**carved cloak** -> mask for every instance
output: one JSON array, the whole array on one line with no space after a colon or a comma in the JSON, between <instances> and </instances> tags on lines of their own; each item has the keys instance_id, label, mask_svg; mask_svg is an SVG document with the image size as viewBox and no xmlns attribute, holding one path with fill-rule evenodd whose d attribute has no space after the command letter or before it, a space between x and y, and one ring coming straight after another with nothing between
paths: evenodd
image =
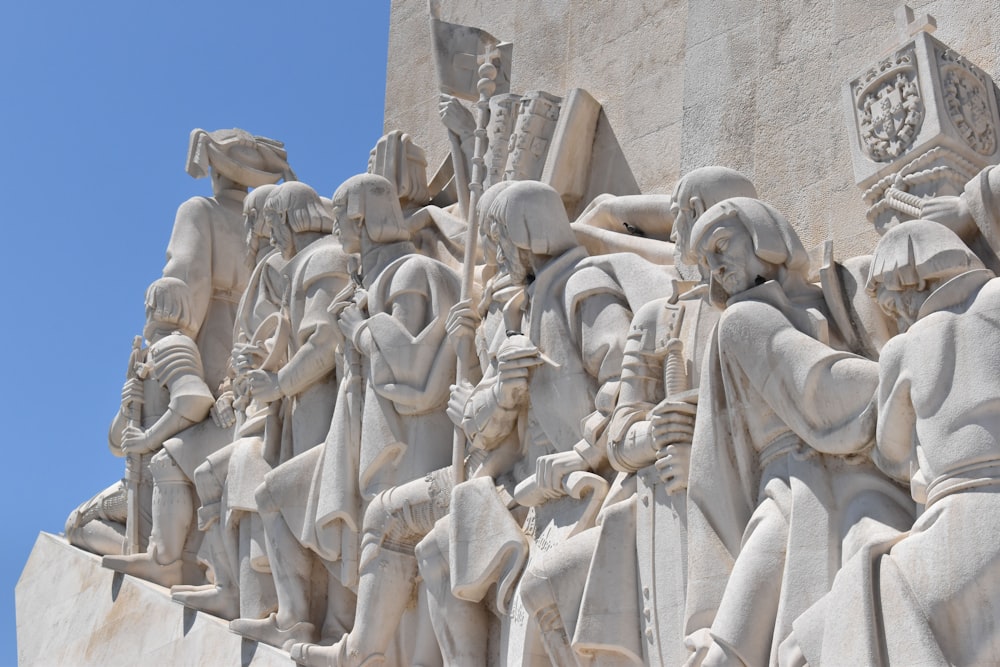
<instances>
[{"instance_id":1,"label":"carved cloak","mask_svg":"<svg viewBox=\"0 0 1000 667\"><path fill-rule=\"evenodd\" d=\"M206 382L214 393L226 375L233 340L232 336L237 308L251 272L244 262L245 248L242 209L243 191L225 190L213 198L193 197L178 208L166 254L168 259L163 270L163 277L175 277L184 281L191 290L192 327L197 331L195 339L203 360Z\"/></svg>"},{"instance_id":2,"label":"carved cloak","mask_svg":"<svg viewBox=\"0 0 1000 667\"><path fill-rule=\"evenodd\" d=\"M990 274L979 269L952 279L957 305L953 312L936 312L919 321L883 348L879 395L879 430L876 461L890 473L909 479L915 499L928 505L910 529L874 539L839 572L830 593L795 622L795 639L810 664L948 664L959 665L1000 663L1000 623L994 610L1000 607L1000 414L1000 392L996 380L1000 372L1000 280L992 280L979 290Z\"/></svg>"},{"instance_id":3,"label":"carved cloak","mask_svg":"<svg viewBox=\"0 0 1000 667\"><path fill-rule=\"evenodd\" d=\"M793 304L778 283L771 281L737 296L738 302L731 301L713 335L704 364L692 454L688 496L688 590L685 613L687 634L710 627L712 636L750 664L776 664L778 643L791 632L791 621L827 591L846 554L865 541L862 533L871 525L904 528L912 522L912 504L900 488L879 473L865 456L849 456L866 450L874 439L875 413L873 400L878 370L877 363L829 347L822 301L813 297Z\"/></svg>"}]
</instances>

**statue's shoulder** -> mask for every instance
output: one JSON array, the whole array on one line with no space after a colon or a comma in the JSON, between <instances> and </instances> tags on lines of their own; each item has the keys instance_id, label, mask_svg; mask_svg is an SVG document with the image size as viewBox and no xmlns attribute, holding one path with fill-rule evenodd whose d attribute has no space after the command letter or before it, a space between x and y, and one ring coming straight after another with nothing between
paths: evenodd
<instances>
[{"instance_id":1,"label":"statue's shoulder","mask_svg":"<svg viewBox=\"0 0 1000 667\"><path fill-rule=\"evenodd\" d=\"M177 218L189 218L194 219L205 218L212 215L219 207L218 201L212 198L201 196L194 196L185 201L178 207Z\"/></svg>"},{"instance_id":2,"label":"statue's shoulder","mask_svg":"<svg viewBox=\"0 0 1000 667\"><path fill-rule=\"evenodd\" d=\"M763 319L776 316L786 317L780 308L766 300L760 299L746 299L727 305L720 315L718 324L720 335L724 332L738 332L747 330L747 323L753 324Z\"/></svg>"},{"instance_id":3,"label":"statue's shoulder","mask_svg":"<svg viewBox=\"0 0 1000 667\"><path fill-rule=\"evenodd\" d=\"M667 297L650 301L640 306L633 316L632 329L657 332L665 328L674 328L677 321L683 314L687 304L681 303L671 303Z\"/></svg>"},{"instance_id":4,"label":"statue's shoulder","mask_svg":"<svg viewBox=\"0 0 1000 667\"><path fill-rule=\"evenodd\" d=\"M301 251L302 255L300 269L303 281L307 284L320 278L334 274L342 274L346 276L350 274L350 255L345 252L336 238L330 236L317 240Z\"/></svg>"},{"instance_id":5,"label":"statue's shoulder","mask_svg":"<svg viewBox=\"0 0 1000 667\"><path fill-rule=\"evenodd\" d=\"M177 377L190 375L203 376L203 366L199 350L195 341L188 336L180 332L175 332L150 345L149 351L153 374L160 384L164 386L170 386Z\"/></svg>"},{"instance_id":6,"label":"statue's shoulder","mask_svg":"<svg viewBox=\"0 0 1000 667\"><path fill-rule=\"evenodd\" d=\"M177 354L199 354L197 345L193 339L179 331L176 331L149 345L149 352L151 359L154 363L167 357Z\"/></svg>"},{"instance_id":7,"label":"statue's shoulder","mask_svg":"<svg viewBox=\"0 0 1000 667\"><path fill-rule=\"evenodd\" d=\"M392 290L406 289L411 285L422 285L428 288L454 284L458 285L459 279L455 271L440 261L420 253L412 253L394 262L394 270L391 277Z\"/></svg>"}]
</instances>

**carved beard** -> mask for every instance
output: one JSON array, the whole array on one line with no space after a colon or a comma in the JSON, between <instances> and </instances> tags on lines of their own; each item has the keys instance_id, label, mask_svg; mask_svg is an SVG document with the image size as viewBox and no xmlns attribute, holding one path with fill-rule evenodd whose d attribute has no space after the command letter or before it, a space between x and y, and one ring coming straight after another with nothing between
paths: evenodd
<instances>
[{"instance_id":1,"label":"carved beard","mask_svg":"<svg viewBox=\"0 0 1000 667\"><path fill-rule=\"evenodd\" d=\"M529 252L515 246L505 236L501 235L497 240L497 262L501 272L507 274L510 278L512 283L518 285L526 285L534 280L534 275L531 269L531 256Z\"/></svg>"},{"instance_id":2,"label":"carved beard","mask_svg":"<svg viewBox=\"0 0 1000 667\"><path fill-rule=\"evenodd\" d=\"M274 233L277 231L272 229L272 244L278 249L282 256L286 261L292 259L296 253L294 234L288 226L282 228L280 232ZM281 236L281 243L273 243L274 239Z\"/></svg>"},{"instance_id":3,"label":"carved beard","mask_svg":"<svg viewBox=\"0 0 1000 667\"><path fill-rule=\"evenodd\" d=\"M251 234L247 240L247 253L245 259L245 264L252 270L256 267L257 256L260 249L261 237L255 234Z\"/></svg>"}]
</instances>

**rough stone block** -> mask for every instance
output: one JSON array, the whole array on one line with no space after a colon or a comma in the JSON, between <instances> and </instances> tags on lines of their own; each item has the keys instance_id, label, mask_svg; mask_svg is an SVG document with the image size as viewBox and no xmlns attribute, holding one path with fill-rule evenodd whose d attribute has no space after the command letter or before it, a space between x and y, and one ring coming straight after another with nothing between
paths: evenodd
<instances>
[{"instance_id":1,"label":"rough stone block","mask_svg":"<svg viewBox=\"0 0 1000 667\"><path fill-rule=\"evenodd\" d=\"M229 631L227 622L212 616L189 610L171 601L167 589L102 568L100 558L71 546L62 537L41 532L15 589L17 621L18 659L20 667L64 665L104 667L148 665L236 665L259 667L290 665L287 653L265 645L245 640Z\"/></svg>"}]
</instances>

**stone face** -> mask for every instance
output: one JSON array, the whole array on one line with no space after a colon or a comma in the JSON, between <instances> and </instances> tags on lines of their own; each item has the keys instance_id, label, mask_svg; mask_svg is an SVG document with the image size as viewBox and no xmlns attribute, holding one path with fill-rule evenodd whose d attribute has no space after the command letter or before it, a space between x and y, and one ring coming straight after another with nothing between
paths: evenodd
<instances>
[{"instance_id":1,"label":"stone face","mask_svg":"<svg viewBox=\"0 0 1000 667\"><path fill-rule=\"evenodd\" d=\"M247 641L229 631L226 623L212 616L192 611L170 601L167 589L102 568L99 558L71 546L58 536L41 533L19 580L15 592L17 612L18 660L22 667L51 665L106 666L137 664L137 655L146 664L175 665L191 664L281 666L289 665L288 655L269 646Z\"/></svg>"}]
</instances>

